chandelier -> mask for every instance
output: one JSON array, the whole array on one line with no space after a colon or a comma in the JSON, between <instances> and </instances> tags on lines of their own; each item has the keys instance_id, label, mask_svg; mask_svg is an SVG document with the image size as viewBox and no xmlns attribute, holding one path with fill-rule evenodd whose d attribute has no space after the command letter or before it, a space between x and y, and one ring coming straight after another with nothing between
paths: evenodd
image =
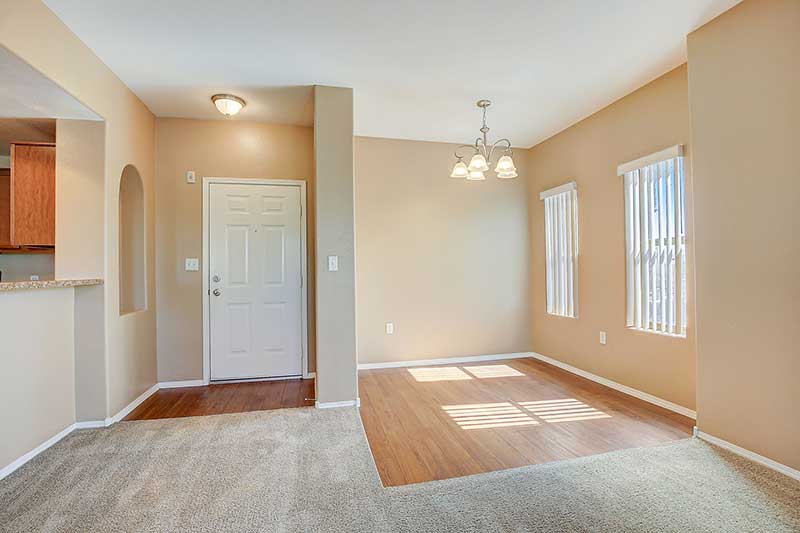
<instances>
[{"instance_id":1,"label":"chandelier","mask_svg":"<svg viewBox=\"0 0 800 533\"><path fill-rule=\"evenodd\" d=\"M482 137L478 137L473 145L461 145L457 147L454 153L457 160L449 177L454 178L465 178L471 181L478 181L486 179L484 172L489 171L495 149L501 149L503 155L498 159L494 171L498 178L514 178L518 176L512 157L512 151L510 139L503 138L489 145L487 138L489 128L486 124L486 111L491 104L490 100L482 99L475 104L482 109L483 121L481 129ZM463 160L465 156L458 153L464 149L472 149L473 153L468 166Z\"/></svg>"}]
</instances>

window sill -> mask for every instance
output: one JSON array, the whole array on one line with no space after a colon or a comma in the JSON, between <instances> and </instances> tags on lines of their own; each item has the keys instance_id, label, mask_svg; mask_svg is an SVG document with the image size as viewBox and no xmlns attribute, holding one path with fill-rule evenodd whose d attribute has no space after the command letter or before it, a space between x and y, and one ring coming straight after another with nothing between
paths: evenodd
<instances>
[{"instance_id":1,"label":"window sill","mask_svg":"<svg viewBox=\"0 0 800 533\"><path fill-rule=\"evenodd\" d=\"M680 333L670 333L652 330L633 327L627 327L628 330L636 332L641 333L656 335L666 337L681 339L686 339L687 337L686 332Z\"/></svg>"}]
</instances>

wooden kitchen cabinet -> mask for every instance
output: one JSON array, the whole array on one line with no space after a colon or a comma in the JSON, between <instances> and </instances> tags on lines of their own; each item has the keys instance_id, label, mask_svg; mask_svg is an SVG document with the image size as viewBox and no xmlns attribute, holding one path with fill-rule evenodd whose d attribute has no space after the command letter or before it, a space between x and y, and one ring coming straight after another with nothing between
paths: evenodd
<instances>
[{"instance_id":1,"label":"wooden kitchen cabinet","mask_svg":"<svg viewBox=\"0 0 800 533\"><path fill-rule=\"evenodd\" d=\"M0 173L0 248L55 247L55 145L48 143L11 143L11 166L10 173Z\"/></svg>"}]
</instances>

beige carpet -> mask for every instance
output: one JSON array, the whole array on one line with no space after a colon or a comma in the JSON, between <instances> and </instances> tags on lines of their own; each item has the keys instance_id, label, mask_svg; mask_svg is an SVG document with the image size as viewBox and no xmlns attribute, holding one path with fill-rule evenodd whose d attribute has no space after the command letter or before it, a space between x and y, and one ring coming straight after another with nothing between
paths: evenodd
<instances>
[{"instance_id":1,"label":"beige carpet","mask_svg":"<svg viewBox=\"0 0 800 533\"><path fill-rule=\"evenodd\" d=\"M77 431L0 483L0 528L4 531L610 531L750 531L755 532L800 531L800 483L692 439L657 447L631 450L437 482L391 488L382 488L356 411L351 409L324 410L295 409L208 417L120 423L108 429Z\"/></svg>"}]
</instances>

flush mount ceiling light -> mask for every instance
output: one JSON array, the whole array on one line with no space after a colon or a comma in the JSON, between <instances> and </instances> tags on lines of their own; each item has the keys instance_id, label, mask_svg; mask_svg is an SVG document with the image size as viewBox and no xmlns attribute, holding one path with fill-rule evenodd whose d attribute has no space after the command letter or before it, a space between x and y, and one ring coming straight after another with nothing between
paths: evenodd
<instances>
[{"instance_id":1,"label":"flush mount ceiling light","mask_svg":"<svg viewBox=\"0 0 800 533\"><path fill-rule=\"evenodd\" d=\"M471 181L480 181L486 179L484 172L489 171L493 156L496 148L501 149L503 154L497 161L494 171L498 178L514 178L518 176L512 157L512 151L510 139L503 138L490 145L488 144L487 135L489 128L486 124L486 110L491 104L490 100L482 99L476 103L477 107L481 108L483 113L483 120L481 129L482 137L478 137L473 145L461 145L455 150L454 154L457 160L449 177L454 178L465 178ZM464 149L472 149L473 153L468 166L463 160L465 156L458 152Z\"/></svg>"},{"instance_id":2,"label":"flush mount ceiling light","mask_svg":"<svg viewBox=\"0 0 800 533\"><path fill-rule=\"evenodd\" d=\"M229 94L215 94L210 98L215 105L219 112L226 116L228 118L239 113L246 103L243 99L237 96Z\"/></svg>"}]
</instances>

